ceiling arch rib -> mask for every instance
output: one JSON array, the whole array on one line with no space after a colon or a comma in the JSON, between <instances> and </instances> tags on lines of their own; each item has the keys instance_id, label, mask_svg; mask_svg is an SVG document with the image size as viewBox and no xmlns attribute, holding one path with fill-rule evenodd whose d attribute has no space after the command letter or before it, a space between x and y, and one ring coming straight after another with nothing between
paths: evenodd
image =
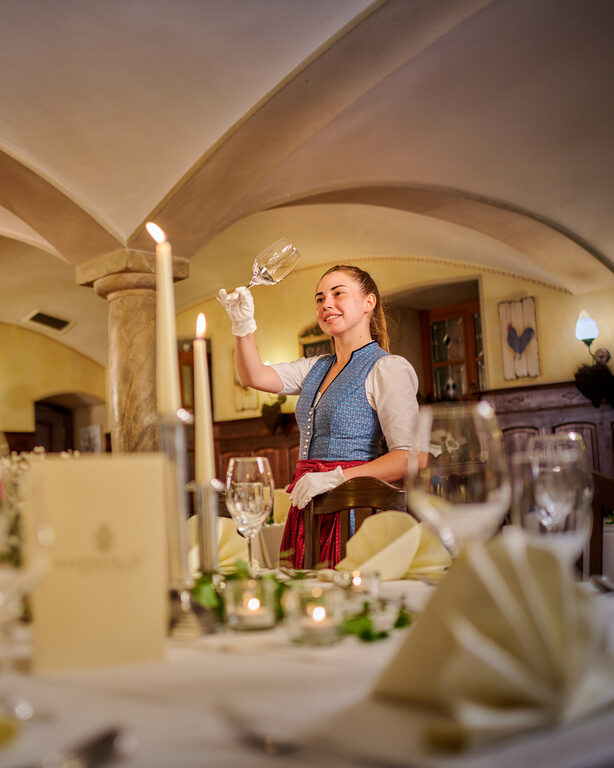
<instances>
[{"instance_id":1,"label":"ceiling arch rib","mask_svg":"<svg viewBox=\"0 0 614 768\"><path fill-rule=\"evenodd\" d=\"M541 220L527 212L517 210L501 202L481 199L462 191L406 186L373 185L369 186L320 192L276 204L270 204L270 208L330 204L353 204L372 205L411 212L459 225L483 233L523 253L555 278L559 284L574 294L580 294L614 285L614 271L603 256L560 228Z\"/></svg>"},{"instance_id":2,"label":"ceiling arch rib","mask_svg":"<svg viewBox=\"0 0 614 768\"><path fill-rule=\"evenodd\" d=\"M9 155L0 151L0 177L3 181L0 191L0 205L24 223L54 249L59 257L72 265L76 265L121 247L121 243L73 201L47 181Z\"/></svg>"},{"instance_id":3,"label":"ceiling arch rib","mask_svg":"<svg viewBox=\"0 0 614 768\"><path fill-rule=\"evenodd\" d=\"M0 206L0 237L21 242L39 249L60 259L61 257L57 250L22 220L6 209Z\"/></svg>"},{"instance_id":4,"label":"ceiling arch rib","mask_svg":"<svg viewBox=\"0 0 614 768\"><path fill-rule=\"evenodd\" d=\"M436 4L415 0L389 0L310 63L280 89L272 92L252 114L231 129L217 145L209 150L186 176L184 182L147 217L155 219L169 235L177 252L190 258L209 241L211 237L242 217L263 209L253 192L266 177L289 156L364 94L379 84L382 80L489 5L493 0L444 0ZM143 231L143 221L128 239L129 247L139 249L148 247L149 238Z\"/></svg>"}]
</instances>

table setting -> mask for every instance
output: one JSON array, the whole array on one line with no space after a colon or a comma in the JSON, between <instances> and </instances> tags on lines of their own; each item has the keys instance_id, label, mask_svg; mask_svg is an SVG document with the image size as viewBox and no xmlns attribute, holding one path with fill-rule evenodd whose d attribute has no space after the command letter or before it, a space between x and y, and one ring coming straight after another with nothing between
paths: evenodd
<instances>
[{"instance_id":1,"label":"table setting","mask_svg":"<svg viewBox=\"0 0 614 768\"><path fill-rule=\"evenodd\" d=\"M306 571L281 567L261 532L275 516L272 472L265 456L232 457L223 489L231 518L218 516L211 410L204 340L206 321L199 318L195 337L195 480L186 484L185 413L180 413L169 242L156 227L159 290L158 381L161 453L65 459L56 456L29 463L22 488L0 485L0 542L13 550L0 564L0 622L4 630L0 736L0 768L88 768L109 763L135 768L259 765L401 766L421 768L477 768L534 765L568 768L594 768L614 764L614 599L582 579L574 564L590 536L591 477L580 435L544 437L508 463L493 409L485 402L420 408L406 479L408 512L384 511L367 518L349 541L339 565ZM253 279L270 285L283 278L299 257L285 240L258 255ZM32 615L17 623L26 595ZM17 568L28 579L2 579ZM22 672L6 674L12 659ZM188 518L188 494L192 494L194 514Z\"/></svg>"}]
</instances>

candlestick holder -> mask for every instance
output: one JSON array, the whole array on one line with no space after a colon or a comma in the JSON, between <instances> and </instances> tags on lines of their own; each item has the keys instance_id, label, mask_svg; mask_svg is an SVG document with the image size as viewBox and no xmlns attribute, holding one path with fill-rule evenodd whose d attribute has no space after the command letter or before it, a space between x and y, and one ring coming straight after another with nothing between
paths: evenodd
<instances>
[{"instance_id":1,"label":"candlestick holder","mask_svg":"<svg viewBox=\"0 0 614 768\"><path fill-rule=\"evenodd\" d=\"M204 486L192 480L188 485L188 490L193 494L194 506L194 511L198 518L198 546L200 570L202 574L213 574L218 572L218 544L217 525L218 503L218 492L210 486Z\"/></svg>"},{"instance_id":2,"label":"candlestick holder","mask_svg":"<svg viewBox=\"0 0 614 768\"><path fill-rule=\"evenodd\" d=\"M197 637L208 631L213 621L213 617L194 601L190 591L193 583L188 564L188 546L186 477L187 473L186 464L187 457L185 428L194 420L187 411L180 409L177 414L161 415L158 421L159 443L162 451L168 459L169 471L168 494L166 501L169 595L169 634L173 637Z\"/></svg>"}]
</instances>

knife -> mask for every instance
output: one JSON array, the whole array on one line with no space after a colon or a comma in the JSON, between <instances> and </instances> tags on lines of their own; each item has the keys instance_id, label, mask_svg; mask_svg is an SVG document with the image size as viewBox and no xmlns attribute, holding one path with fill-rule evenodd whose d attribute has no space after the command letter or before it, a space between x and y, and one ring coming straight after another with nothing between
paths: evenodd
<instances>
[{"instance_id":1,"label":"knife","mask_svg":"<svg viewBox=\"0 0 614 768\"><path fill-rule=\"evenodd\" d=\"M119 747L121 728L113 727L99 732L64 750L48 753L38 762L22 766L21 768L95 768L102 765L120 754L122 750Z\"/></svg>"}]
</instances>

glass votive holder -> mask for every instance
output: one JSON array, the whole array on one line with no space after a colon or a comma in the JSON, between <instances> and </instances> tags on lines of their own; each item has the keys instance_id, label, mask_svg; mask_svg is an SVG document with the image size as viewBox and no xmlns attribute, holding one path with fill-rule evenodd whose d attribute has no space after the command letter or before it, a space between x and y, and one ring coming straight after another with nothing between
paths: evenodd
<instances>
[{"instance_id":1,"label":"glass votive holder","mask_svg":"<svg viewBox=\"0 0 614 768\"><path fill-rule=\"evenodd\" d=\"M380 580L378 572L364 572L357 569L349 571L340 571L335 574L334 580L337 585L351 591L352 593L359 594L368 595L373 598L379 597Z\"/></svg>"},{"instance_id":2,"label":"glass votive holder","mask_svg":"<svg viewBox=\"0 0 614 768\"><path fill-rule=\"evenodd\" d=\"M330 645L339 641L341 636L338 632L338 627L343 617L343 593L334 583L316 583L303 581L291 582L283 596L283 604L286 617L286 625L290 641L306 645Z\"/></svg>"},{"instance_id":3,"label":"glass votive holder","mask_svg":"<svg viewBox=\"0 0 614 768\"><path fill-rule=\"evenodd\" d=\"M223 592L226 619L226 623L229 628L240 631L262 630L274 627L276 620L275 599L276 583L270 579L230 579L225 582Z\"/></svg>"}]
</instances>

